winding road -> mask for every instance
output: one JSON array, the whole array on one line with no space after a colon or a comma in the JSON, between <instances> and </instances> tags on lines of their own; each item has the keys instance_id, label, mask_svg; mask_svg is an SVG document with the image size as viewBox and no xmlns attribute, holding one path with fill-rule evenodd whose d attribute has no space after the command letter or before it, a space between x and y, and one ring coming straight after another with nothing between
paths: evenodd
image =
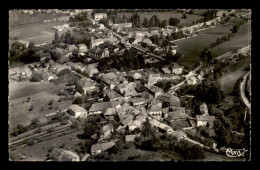
<instances>
[{"instance_id":1,"label":"winding road","mask_svg":"<svg viewBox=\"0 0 260 170\"><path fill-rule=\"evenodd\" d=\"M240 93L242 100L249 110L250 108L251 110L251 104L245 94L245 89L247 77L249 76L251 72L249 71L248 73L244 75L243 80L240 85Z\"/></svg>"}]
</instances>

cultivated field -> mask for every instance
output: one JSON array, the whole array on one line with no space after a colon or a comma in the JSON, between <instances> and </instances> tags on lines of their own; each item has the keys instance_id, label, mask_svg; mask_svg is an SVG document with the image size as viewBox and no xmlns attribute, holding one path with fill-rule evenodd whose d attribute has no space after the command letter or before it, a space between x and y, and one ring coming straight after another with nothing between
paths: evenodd
<instances>
[{"instance_id":1,"label":"cultivated field","mask_svg":"<svg viewBox=\"0 0 260 170\"><path fill-rule=\"evenodd\" d=\"M243 47L247 46L251 44L251 23L247 22L249 23L243 24L245 25L240 26L240 28L237 34L229 41L223 43L217 46L213 49L212 48L212 53L213 57L215 57L223 54L230 51L235 51Z\"/></svg>"},{"instance_id":2,"label":"cultivated field","mask_svg":"<svg viewBox=\"0 0 260 170\"><path fill-rule=\"evenodd\" d=\"M52 113L56 111L65 109L70 106L72 102L69 100L63 100L60 102L58 102L60 96L52 93L61 90L64 86L64 84L59 84L59 85L47 82L31 82L25 81L27 82L10 82L9 87L9 127L11 128L22 122L26 124L30 123L33 118L43 116L47 114ZM51 108L48 104L50 100L54 100ZM33 108L30 112L29 110L31 104ZM30 98L29 102L26 101L29 96Z\"/></svg>"},{"instance_id":3,"label":"cultivated field","mask_svg":"<svg viewBox=\"0 0 260 170\"><path fill-rule=\"evenodd\" d=\"M187 18L185 19L181 19L182 18L182 13L165 12L142 12L138 13L141 19L142 22L144 17L145 19L145 17L149 19L150 18L154 15L157 15L158 19L163 20L167 20L167 24L168 22L170 17L177 18L182 20L181 21L180 23L186 23L191 24L192 22L197 20L203 18L202 16L193 14L186 14ZM117 15L122 18L124 14L127 17L132 17L130 16L134 13L118 13Z\"/></svg>"},{"instance_id":4,"label":"cultivated field","mask_svg":"<svg viewBox=\"0 0 260 170\"><path fill-rule=\"evenodd\" d=\"M204 30L199 32L198 36L182 40L176 42L174 43L178 45L177 50L177 52L184 55L185 57L179 63L189 68L194 66L200 59L198 56L200 55L202 50L205 48L210 46L210 44L216 42L217 37L218 38L221 38L222 36L227 34L230 33L230 29L231 27L230 25L226 26L225 26L218 24L217 25L217 26L213 28L208 28L210 29Z\"/></svg>"}]
</instances>

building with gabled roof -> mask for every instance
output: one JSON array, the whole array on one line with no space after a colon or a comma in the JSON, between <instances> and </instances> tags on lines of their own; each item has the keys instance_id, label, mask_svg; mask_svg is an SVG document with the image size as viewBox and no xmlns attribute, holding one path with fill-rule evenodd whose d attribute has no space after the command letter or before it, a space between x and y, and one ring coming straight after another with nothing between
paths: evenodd
<instances>
[{"instance_id":1,"label":"building with gabled roof","mask_svg":"<svg viewBox=\"0 0 260 170\"><path fill-rule=\"evenodd\" d=\"M115 145L115 142L107 142L105 143L100 143L92 145L91 150L91 154L94 155L102 152L107 150L111 148Z\"/></svg>"},{"instance_id":2,"label":"building with gabled roof","mask_svg":"<svg viewBox=\"0 0 260 170\"><path fill-rule=\"evenodd\" d=\"M158 120L161 120L162 118L162 108L157 105L153 105L149 108L148 109L148 115L149 115Z\"/></svg>"},{"instance_id":3,"label":"building with gabled roof","mask_svg":"<svg viewBox=\"0 0 260 170\"><path fill-rule=\"evenodd\" d=\"M182 68L179 64L175 63L174 64L172 68L172 73L177 74L177 75L182 74L183 70L183 66Z\"/></svg>"},{"instance_id":4,"label":"building with gabled roof","mask_svg":"<svg viewBox=\"0 0 260 170\"><path fill-rule=\"evenodd\" d=\"M164 67L166 68L162 68L162 71L166 74L170 74L171 72L168 68Z\"/></svg>"},{"instance_id":5,"label":"building with gabled roof","mask_svg":"<svg viewBox=\"0 0 260 170\"><path fill-rule=\"evenodd\" d=\"M213 124L216 118L214 117L216 116L208 116L200 115L196 115L197 125L197 127L202 126L207 126L211 128L212 126L213 128Z\"/></svg>"},{"instance_id":6,"label":"building with gabled roof","mask_svg":"<svg viewBox=\"0 0 260 170\"><path fill-rule=\"evenodd\" d=\"M87 110L84 108L75 104L74 104L70 106L68 110L69 113L76 118L79 117L83 118L87 117Z\"/></svg>"},{"instance_id":7,"label":"building with gabled roof","mask_svg":"<svg viewBox=\"0 0 260 170\"><path fill-rule=\"evenodd\" d=\"M96 82L86 77L83 78L77 81L79 82L76 83L76 87L79 92L83 94L91 94L91 93L99 91L99 87L98 89Z\"/></svg>"},{"instance_id":8,"label":"building with gabled roof","mask_svg":"<svg viewBox=\"0 0 260 170\"><path fill-rule=\"evenodd\" d=\"M54 161L80 161L80 157L75 153L69 150L63 149L57 148L59 149L54 149L50 154L51 160Z\"/></svg>"}]
</instances>

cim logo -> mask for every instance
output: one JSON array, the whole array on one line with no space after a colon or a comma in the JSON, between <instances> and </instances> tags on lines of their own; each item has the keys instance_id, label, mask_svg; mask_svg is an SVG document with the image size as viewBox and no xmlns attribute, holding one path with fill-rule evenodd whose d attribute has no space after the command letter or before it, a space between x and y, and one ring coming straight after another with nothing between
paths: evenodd
<instances>
[{"instance_id":1,"label":"cim logo","mask_svg":"<svg viewBox=\"0 0 260 170\"><path fill-rule=\"evenodd\" d=\"M244 157L245 152L249 151L244 149L246 148L240 149L235 149L227 148L226 151L226 155L229 157Z\"/></svg>"}]
</instances>

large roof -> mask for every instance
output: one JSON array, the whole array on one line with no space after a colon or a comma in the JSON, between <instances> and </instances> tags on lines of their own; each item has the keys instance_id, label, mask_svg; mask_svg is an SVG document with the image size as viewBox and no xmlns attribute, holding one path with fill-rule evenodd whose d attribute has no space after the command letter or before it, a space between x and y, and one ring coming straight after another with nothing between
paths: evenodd
<instances>
[{"instance_id":1,"label":"large roof","mask_svg":"<svg viewBox=\"0 0 260 170\"><path fill-rule=\"evenodd\" d=\"M72 105L68 108L75 112L79 112L83 111L87 112L85 108L82 107L75 104L73 105Z\"/></svg>"},{"instance_id":2,"label":"large roof","mask_svg":"<svg viewBox=\"0 0 260 170\"><path fill-rule=\"evenodd\" d=\"M105 143L101 143L92 145L91 150L91 152L99 150L102 150L103 151L108 149L114 146L116 144L113 142L109 142Z\"/></svg>"},{"instance_id":3,"label":"large roof","mask_svg":"<svg viewBox=\"0 0 260 170\"><path fill-rule=\"evenodd\" d=\"M108 108L112 108L111 103L112 102L104 102L100 103L96 103L92 104L92 105L89 111L91 112L94 111L104 111Z\"/></svg>"},{"instance_id":4,"label":"large roof","mask_svg":"<svg viewBox=\"0 0 260 170\"><path fill-rule=\"evenodd\" d=\"M71 151L63 149L54 149L50 154L52 158L56 161L79 161L79 156L75 153Z\"/></svg>"},{"instance_id":5,"label":"large roof","mask_svg":"<svg viewBox=\"0 0 260 170\"><path fill-rule=\"evenodd\" d=\"M94 81L90 79L85 77L85 78L80 79L78 82L79 85L83 87L88 87L95 86L95 82Z\"/></svg>"},{"instance_id":6,"label":"large roof","mask_svg":"<svg viewBox=\"0 0 260 170\"><path fill-rule=\"evenodd\" d=\"M200 115L196 115L197 122L198 121L209 121L210 122L215 121L215 116L206 116Z\"/></svg>"}]
</instances>

